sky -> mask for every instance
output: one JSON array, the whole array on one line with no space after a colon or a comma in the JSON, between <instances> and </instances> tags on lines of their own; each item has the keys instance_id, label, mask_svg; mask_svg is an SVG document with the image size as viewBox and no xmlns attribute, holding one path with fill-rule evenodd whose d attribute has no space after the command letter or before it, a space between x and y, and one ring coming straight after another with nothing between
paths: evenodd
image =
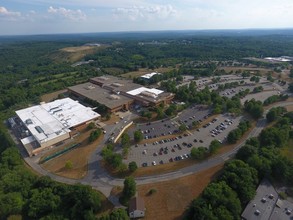
<instances>
[{"instance_id":1,"label":"sky","mask_svg":"<svg viewBox=\"0 0 293 220\"><path fill-rule=\"evenodd\" d=\"M69 33L86 33L105 32L138 31L175 30L194 30L217 29L239 29L262 28L293 28L293 0L0 0L0 35L19 35L42 34Z\"/></svg>"}]
</instances>

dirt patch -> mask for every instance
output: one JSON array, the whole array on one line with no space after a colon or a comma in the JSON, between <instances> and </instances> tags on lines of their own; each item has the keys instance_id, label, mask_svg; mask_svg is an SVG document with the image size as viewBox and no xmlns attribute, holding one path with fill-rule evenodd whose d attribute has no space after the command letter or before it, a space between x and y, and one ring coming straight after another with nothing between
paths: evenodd
<instances>
[{"instance_id":1,"label":"dirt patch","mask_svg":"<svg viewBox=\"0 0 293 220\"><path fill-rule=\"evenodd\" d=\"M46 102L50 102L58 98L58 95L63 94L67 92L67 89L63 89L65 90L60 90L52 93L46 94L41 96L41 101Z\"/></svg>"},{"instance_id":2,"label":"dirt patch","mask_svg":"<svg viewBox=\"0 0 293 220\"><path fill-rule=\"evenodd\" d=\"M64 51L70 53L74 53L82 51L92 50L94 48L98 48L94 46L80 46L78 47L70 47L59 49L62 51Z\"/></svg>"},{"instance_id":3,"label":"dirt patch","mask_svg":"<svg viewBox=\"0 0 293 220\"><path fill-rule=\"evenodd\" d=\"M90 144L88 142L88 138L91 131L88 131L83 133L83 134L76 138L75 142L77 143L81 143L81 146L60 156L49 161L43 164L42 167L48 171L64 177L75 179L79 179L85 176L87 172L88 158L96 148L103 139L103 135L97 140ZM67 161L70 161L72 164L72 168L68 169L64 167ZM57 148L50 152L51 155L54 151L62 150L61 149L61 148Z\"/></svg>"},{"instance_id":4,"label":"dirt patch","mask_svg":"<svg viewBox=\"0 0 293 220\"><path fill-rule=\"evenodd\" d=\"M293 110L293 105L289 105L291 106L286 106L286 108L288 112L292 112Z\"/></svg>"},{"instance_id":5,"label":"dirt patch","mask_svg":"<svg viewBox=\"0 0 293 220\"><path fill-rule=\"evenodd\" d=\"M183 218L183 214L193 199L199 196L204 189L218 173L223 167L223 164L211 168L203 171L196 174L169 181L151 184L141 185L137 187L138 194L143 197L145 202L146 208L146 215L144 219L151 220L167 220L174 219L178 220ZM157 191L151 195L149 193L150 189L154 189Z\"/></svg>"},{"instance_id":6,"label":"dirt patch","mask_svg":"<svg viewBox=\"0 0 293 220\"><path fill-rule=\"evenodd\" d=\"M85 56L89 54L93 54L99 50L100 50L104 49L108 47L107 45L103 45L99 47L95 46L89 46L71 47L63 48L51 54L50 55L49 57L56 62L76 62L82 60Z\"/></svg>"}]
</instances>

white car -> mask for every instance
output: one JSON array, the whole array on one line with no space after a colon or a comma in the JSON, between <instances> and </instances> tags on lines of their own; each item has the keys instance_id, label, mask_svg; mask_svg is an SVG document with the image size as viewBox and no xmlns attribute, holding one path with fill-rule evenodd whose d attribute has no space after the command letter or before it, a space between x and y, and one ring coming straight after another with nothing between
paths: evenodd
<instances>
[{"instance_id":1,"label":"white car","mask_svg":"<svg viewBox=\"0 0 293 220\"><path fill-rule=\"evenodd\" d=\"M154 162L153 160L152 165L155 166L156 164L155 160Z\"/></svg>"}]
</instances>

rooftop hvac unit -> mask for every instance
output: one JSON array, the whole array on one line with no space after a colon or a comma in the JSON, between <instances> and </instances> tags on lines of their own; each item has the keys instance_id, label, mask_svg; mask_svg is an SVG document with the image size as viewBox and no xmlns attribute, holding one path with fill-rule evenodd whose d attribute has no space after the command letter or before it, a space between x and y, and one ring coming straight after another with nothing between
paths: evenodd
<instances>
[{"instance_id":1,"label":"rooftop hvac unit","mask_svg":"<svg viewBox=\"0 0 293 220\"><path fill-rule=\"evenodd\" d=\"M156 94L151 92L145 91L141 92L141 95L147 96L148 97L155 98L158 96Z\"/></svg>"},{"instance_id":2,"label":"rooftop hvac unit","mask_svg":"<svg viewBox=\"0 0 293 220\"><path fill-rule=\"evenodd\" d=\"M118 96L113 94L108 97L112 100L119 100L121 98Z\"/></svg>"},{"instance_id":3,"label":"rooftop hvac unit","mask_svg":"<svg viewBox=\"0 0 293 220\"><path fill-rule=\"evenodd\" d=\"M26 125L34 124L33 123L31 119L26 119L28 120L25 120Z\"/></svg>"},{"instance_id":4,"label":"rooftop hvac unit","mask_svg":"<svg viewBox=\"0 0 293 220\"><path fill-rule=\"evenodd\" d=\"M113 83L112 86L117 87L121 87L125 85L118 83L117 83Z\"/></svg>"},{"instance_id":5,"label":"rooftop hvac unit","mask_svg":"<svg viewBox=\"0 0 293 220\"><path fill-rule=\"evenodd\" d=\"M96 87L92 85L87 86L85 89L90 90L94 89Z\"/></svg>"}]
</instances>

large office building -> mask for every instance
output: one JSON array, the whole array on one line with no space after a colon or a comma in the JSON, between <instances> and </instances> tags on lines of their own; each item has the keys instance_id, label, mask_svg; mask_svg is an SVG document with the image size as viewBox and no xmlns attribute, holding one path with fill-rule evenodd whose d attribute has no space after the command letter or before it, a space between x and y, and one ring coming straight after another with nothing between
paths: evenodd
<instances>
[{"instance_id":1,"label":"large office building","mask_svg":"<svg viewBox=\"0 0 293 220\"><path fill-rule=\"evenodd\" d=\"M86 107L75 101L69 98L66 98L58 100L49 103L45 103L16 111L17 117L20 119L21 123L25 128L27 133L26 137L22 138L21 141L30 156L36 154L42 150L72 137L74 130L80 126L91 122L99 118L101 116L90 108Z\"/></svg>"},{"instance_id":2,"label":"large office building","mask_svg":"<svg viewBox=\"0 0 293 220\"><path fill-rule=\"evenodd\" d=\"M108 108L110 112L115 112L124 109L128 110L132 103L138 104L144 106L156 106L162 103L167 104L174 98L174 94L165 92L161 90L153 88L147 88L135 83L130 80L123 78L108 75L105 76L97 77L90 79L90 82L74 86L68 88L69 92L79 97L88 99L93 100L99 103L104 105Z\"/></svg>"}]
</instances>

